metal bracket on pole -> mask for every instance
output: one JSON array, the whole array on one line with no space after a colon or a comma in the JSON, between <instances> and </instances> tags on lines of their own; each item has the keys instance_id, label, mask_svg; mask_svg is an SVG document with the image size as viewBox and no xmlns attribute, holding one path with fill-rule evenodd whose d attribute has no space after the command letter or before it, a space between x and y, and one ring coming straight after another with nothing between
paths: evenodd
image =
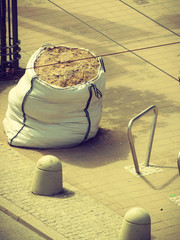
<instances>
[{"instance_id":1,"label":"metal bracket on pole","mask_svg":"<svg viewBox=\"0 0 180 240\"><path fill-rule=\"evenodd\" d=\"M138 119L148 112L153 109L154 111L154 116L152 125L152 129L150 135L147 151L146 159L145 164L145 166L148 166L149 164L150 157L152 146L155 130L157 119L158 114L158 110L156 106L152 105L130 120L128 126L128 140L130 144L131 151L134 163L135 169L138 174L140 174L140 172L137 157L133 140L132 133L131 128L132 130L132 126L134 122L134 121Z\"/></svg>"}]
</instances>

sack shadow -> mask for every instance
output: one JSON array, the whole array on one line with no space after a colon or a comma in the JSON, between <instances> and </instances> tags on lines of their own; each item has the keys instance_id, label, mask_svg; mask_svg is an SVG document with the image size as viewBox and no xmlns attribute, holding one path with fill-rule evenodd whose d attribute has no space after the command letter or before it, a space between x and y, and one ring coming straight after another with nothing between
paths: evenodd
<instances>
[{"instance_id":1,"label":"sack shadow","mask_svg":"<svg viewBox=\"0 0 180 240\"><path fill-rule=\"evenodd\" d=\"M97 135L92 139L82 144L72 148L64 149L55 149L41 150L37 150L45 155L47 150L47 154L51 154L59 158L63 162L73 165L77 165L81 167L88 168L93 168L112 163L116 161L122 160L126 160L129 153L129 145L126 132L121 131L102 128L99 128Z\"/></svg>"},{"instance_id":2,"label":"sack shadow","mask_svg":"<svg viewBox=\"0 0 180 240\"><path fill-rule=\"evenodd\" d=\"M62 199L69 198L73 197L75 194L76 193L66 188L62 188L64 189L59 193L51 196L47 196L47 197L56 198Z\"/></svg>"}]
</instances>

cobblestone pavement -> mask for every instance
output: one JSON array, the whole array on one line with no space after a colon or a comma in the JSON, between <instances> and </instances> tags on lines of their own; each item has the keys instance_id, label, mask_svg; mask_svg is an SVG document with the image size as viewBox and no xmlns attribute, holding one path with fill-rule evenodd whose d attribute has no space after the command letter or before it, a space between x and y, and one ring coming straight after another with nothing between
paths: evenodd
<instances>
[{"instance_id":1,"label":"cobblestone pavement","mask_svg":"<svg viewBox=\"0 0 180 240\"><path fill-rule=\"evenodd\" d=\"M122 218L103 205L83 194L75 188L64 182L64 189L62 193L52 196L41 196L32 194L30 190L31 183L35 166L35 164L27 158L21 155L13 149L2 144L0 144L0 162L1 166L0 175L0 192L1 196L23 210L25 216L30 216L43 223L49 228L52 229L59 234L60 239L90 239L107 240L111 239L114 240L118 239L118 236L122 221ZM20 218L24 216L17 216Z\"/></svg>"}]
</instances>

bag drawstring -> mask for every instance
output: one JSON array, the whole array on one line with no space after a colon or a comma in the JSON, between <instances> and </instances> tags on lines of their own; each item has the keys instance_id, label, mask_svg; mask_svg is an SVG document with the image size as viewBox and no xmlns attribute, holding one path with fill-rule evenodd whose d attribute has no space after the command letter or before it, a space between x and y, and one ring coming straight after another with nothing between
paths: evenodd
<instances>
[{"instance_id":1,"label":"bag drawstring","mask_svg":"<svg viewBox=\"0 0 180 240\"><path fill-rule=\"evenodd\" d=\"M101 91L97 88L95 84L90 84L89 88L88 86L89 94L89 98L88 100L85 108L84 111L86 115L86 117L88 121L88 127L84 138L82 142L82 143L85 142L89 135L91 128L91 121L88 110L92 97L92 88L94 91L95 95L99 100L102 96L102 95Z\"/></svg>"},{"instance_id":2,"label":"bag drawstring","mask_svg":"<svg viewBox=\"0 0 180 240\"><path fill-rule=\"evenodd\" d=\"M99 60L104 71L105 72L106 72L105 65L102 57L99 57Z\"/></svg>"},{"instance_id":3,"label":"bag drawstring","mask_svg":"<svg viewBox=\"0 0 180 240\"><path fill-rule=\"evenodd\" d=\"M95 84L91 84L90 88L91 86L94 90L95 95L99 100L102 96L102 95L101 91L97 88Z\"/></svg>"}]
</instances>

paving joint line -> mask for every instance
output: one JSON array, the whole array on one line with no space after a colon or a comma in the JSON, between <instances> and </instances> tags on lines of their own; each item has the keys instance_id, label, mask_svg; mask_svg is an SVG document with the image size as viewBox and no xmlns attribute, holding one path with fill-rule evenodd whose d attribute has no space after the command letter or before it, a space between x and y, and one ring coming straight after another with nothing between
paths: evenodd
<instances>
[{"instance_id":1,"label":"paving joint line","mask_svg":"<svg viewBox=\"0 0 180 240\"><path fill-rule=\"evenodd\" d=\"M170 29L156 21L147 15L143 13L137 9L133 7L125 2L121 0L118 0L121 2L135 11L136 11L147 18L154 22L165 29L169 31L175 35L179 37L180 37L180 35Z\"/></svg>"},{"instance_id":2,"label":"paving joint line","mask_svg":"<svg viewBox=\"0 0 180 240\"><path fill-rule=\"evenodd\" d=\"M170 77L175 80L179 82L179 79L178 79L157 66L144 58L132 51L131 51L126 47L120 43L110 37L97 29L92 26L86 22L79 18L75 15L71 13L62 7L50 0L47 0L51 3L60 9L76 19L89 27L106 38L120 46L131 53L145 62L149 64L157 69Z\"/></svg>"}]
</instances>

